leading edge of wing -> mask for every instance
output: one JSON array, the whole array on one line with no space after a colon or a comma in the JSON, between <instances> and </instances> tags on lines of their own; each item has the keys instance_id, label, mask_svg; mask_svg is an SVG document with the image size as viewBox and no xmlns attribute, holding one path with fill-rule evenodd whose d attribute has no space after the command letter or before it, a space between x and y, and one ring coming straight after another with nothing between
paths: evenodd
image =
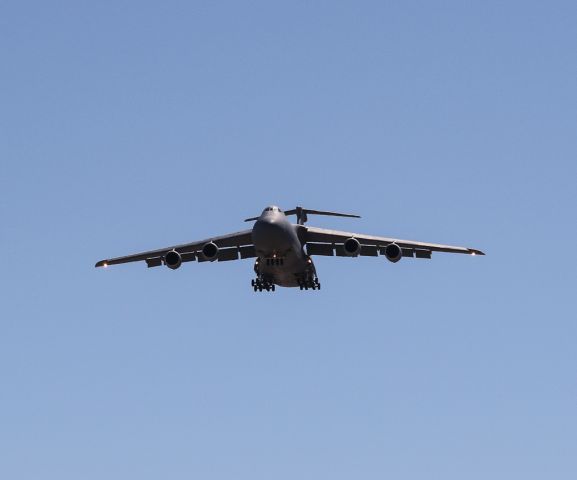
<instances>
[{"instance_id":1,"label":"leading edge of wing","mask_svg":"<svg viewBox=\"0 0 577 480\"><path fill-rule=\"evenodd\" d=\"M96 263L94 267L105 267L112 265L140 261L161 256L172 250L176 250L180 253L194 252L202 248L203 245L209 242L213 242L219 247L229 247L247 245L252 244L252 230L245 230L216 237L212 237L204 240L184 244L176 245L160 249L142 252L124 256L101 260Z\"/></svg>"},{"instance_id":2,"label":"leading edge of wing","mask_svg":"<svg viewBox=\"0 0 577 480\"><path fill-rule=\"evenodd\" d=\"M486 255L483 251L476 249L466 247L438 244L376 236L326 229L315 227L307 227L307 240L311 241L326 242L341 242L348 238L354 237L362 243L364 242L372 244L387 244L394 243L402 247L414 247L449 253L458 253L474 255Z\"/></svg>"}]
</instances>

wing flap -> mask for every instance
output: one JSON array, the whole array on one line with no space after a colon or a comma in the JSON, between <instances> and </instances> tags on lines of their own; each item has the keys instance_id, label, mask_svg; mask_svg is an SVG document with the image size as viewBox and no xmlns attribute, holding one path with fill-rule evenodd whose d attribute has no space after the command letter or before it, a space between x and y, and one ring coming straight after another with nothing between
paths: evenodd
<instances>
[{"instance_id":1,"label":"wing flap","mask_svg":"<svg viewBox=\"0 0 577 480\"><path fill-rule=\"evenodd\" d=\"M328 243L307 243L307 255L334 256L334 248L332 244Z\"/></svg>"},{"instance_id":2,"label":"wing flap","mask_svg":"<svg viewBox=\"0 0 577 480\"><path fill-rule=\"evenodd\" d=\"M376 257L379 255L378 248L378 246L361 244L361 248L360 253L361 256L371 256Z\"/></svg>"},{"instance_id":3,"label":"wing flap","mask_svg":"<svg viewBox=\"0 0 577 480\"><path fill-rule=\"evenodd\" d=\"M157 257L155 258L149 258L145 260L148 268L150 268L157 267L162 265L162 259L161 257Z\"/></svg>"},{"instance_id":4,"label":"wing flap","mask_svg":"<svg viewBox=\"0 0 577 480\"><path fill-rule=\"evenodd\" d=\"M181 254L182 262L188 262L195 261L197 256L194 252L189 252L191 253L185 253Z\"/></svg>"},{"instance_id":5,"label":"wing flap","mask_svg":"<svg viewBox=\"0 0 577 480\"><path fill-rule=\"evenodd\" d=\"M218 255L218 261L220 262L225 261L238 260L239 256L238 248L234 247L235 248L230 248L219 250Z\"/></svg>"},{"instance_id":6,"label":"wing flap","mask_svg":"<svg viewBox=\"0 0 577 480\"><path fill-rule=\"evenodd\" d=\"M415 252L415 257L418 258L427 259L431 259L432 252L430 250L426 250L416 249Z\"/></svg>"}]
</instances>

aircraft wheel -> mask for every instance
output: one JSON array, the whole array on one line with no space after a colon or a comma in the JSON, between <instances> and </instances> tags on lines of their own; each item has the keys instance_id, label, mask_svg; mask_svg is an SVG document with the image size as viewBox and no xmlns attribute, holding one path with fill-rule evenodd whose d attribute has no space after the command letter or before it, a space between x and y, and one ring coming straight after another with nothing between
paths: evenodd
<instances>
[{"instance_id":1,"label":"aircraft wheel","mask_svg":"<svg viewBox=\"0 0 577 480\"><path fill-rule=\"evenodd\" d=\"M271 288L274 293L275 289L275 287L274 283L271 287Z\"/></svg>"},{"instance_id":2,"label":"aircraft wheel","mask_svg":"<svg viewBox=\"0 0 577 480\"><path fill-rule=\"evenodd\" d=\"M256 285L253 285L254 292L256 292L258 288L257 287Z\"/></svg>"},{"instance_id":3,"label":"aircraft wheel","mask_svg":"<svg viewBox=\"0 0 577 480\"><path fill-rule=\"evenodd\" d=\"M251 286L255 287L253 286L255 286L255 281L253 278L251 281Z\"/></svg>"}]
</instances>

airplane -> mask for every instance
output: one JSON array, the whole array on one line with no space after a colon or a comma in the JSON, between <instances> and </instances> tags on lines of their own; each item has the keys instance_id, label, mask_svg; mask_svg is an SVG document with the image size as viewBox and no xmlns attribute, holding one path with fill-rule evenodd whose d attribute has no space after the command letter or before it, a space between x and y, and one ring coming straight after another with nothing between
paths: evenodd
<instances>
[{"instance_id":1,"label":"airplane","mask_svg":"<svg viewBox=\"0 0 577 480\"><path fill-rule=\"evenodd\" d=\"M381 254L394 264L404 257L430 260L432 252L444 252L474 255L485 255L482 251L470 248L397 239L319 228L305 225L309 215L320 215L342 217L361 218L357 215L309 209L298 207L283 212L278 206L270 205L263 210L260 216L246 219L245 222L256 222L250 229L203 240L130 255L102 260L96 263L95 268L144 260L149 268L164 265L173 270L177 269L185 262L226 261L255 258L254 271L257 277L250 282L255 291L275 291L275 286L298 287L302 290L320 290L321 285L312 259L312 255L350 257L366 256L377 257ZM297 224L291 223L287 216L296 215Z\"/></svg>"}]
</instances>

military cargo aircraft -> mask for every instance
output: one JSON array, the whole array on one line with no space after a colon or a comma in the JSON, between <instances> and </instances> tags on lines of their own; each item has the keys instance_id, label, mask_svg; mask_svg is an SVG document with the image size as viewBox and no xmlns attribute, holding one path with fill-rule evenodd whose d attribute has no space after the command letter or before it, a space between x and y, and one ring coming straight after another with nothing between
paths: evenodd
<instances>
[{"instance_id":1,"label":"military cargo aircraft","mask_svg":"<svg viewBox=\"0 0 577 480\"><path fill-rule=\"evenodd\" d=\"M251 282L254 291L275 291L275 285L286 287L298 287L302 290L317 290L321 287L313 261L311 257L315 255L349 257L368 256L377 257L381 254L394 264L404 257L423 259L430 259L432 252L444 252L474 255L485 255L478 249L405 240L318 228L305 225L309 214L361 218L357 215L309 209L299 207L283 212L279 207L272 205L265 208L260 216L246 219L255 222L251 229L198 241L140 253L98 261L95 266L102 267L130 262L145 261L148 267L166 266L170 269L177 269L185 262L225 261L255 258L254 270L256 277ZM294 224L287 219L291 215L295 215L298 223Z\"/></svg>"}]
</instances>

